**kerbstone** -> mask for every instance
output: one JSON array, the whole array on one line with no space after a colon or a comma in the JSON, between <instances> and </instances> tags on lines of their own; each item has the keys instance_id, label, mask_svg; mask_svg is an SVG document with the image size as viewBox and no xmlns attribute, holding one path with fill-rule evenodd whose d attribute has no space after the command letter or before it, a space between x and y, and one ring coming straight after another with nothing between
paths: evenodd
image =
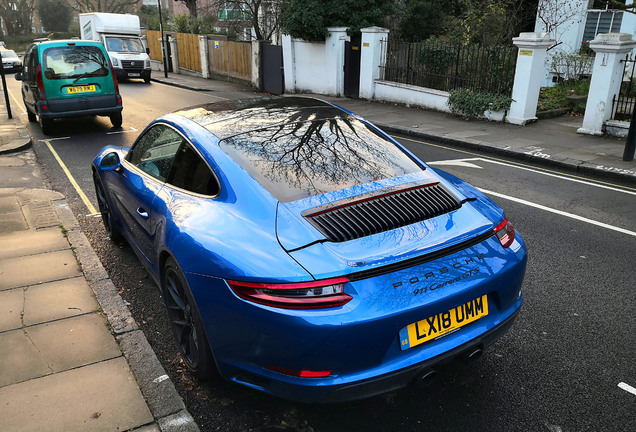
<instances>
[{"instance_id":1,"label":"kerbstone","mask_svg":"<svg viewBox=\"0 0 636 432\"><path fill-rule=\"evenodd\" d=\"M77 262L73 254L70 250L53 252L34 255L23 257L7 259L0 261L0 290L64 279L75 277L81 275Z\"/></svg>"},{"instance_id":2,"label":"kerbstone","mask_svg":"<svg viewBox=\"0 0 636 432\"><path fill-rule=\"evenodd\" d=\"M153 419L124 358L120 357L115 359L95 364L5 387L0 388L0 415L3 432L19 431L24 432L45 430L49 432L86 431L106 431L127 430L151 423Z\"/></svg>"}]
</instances>

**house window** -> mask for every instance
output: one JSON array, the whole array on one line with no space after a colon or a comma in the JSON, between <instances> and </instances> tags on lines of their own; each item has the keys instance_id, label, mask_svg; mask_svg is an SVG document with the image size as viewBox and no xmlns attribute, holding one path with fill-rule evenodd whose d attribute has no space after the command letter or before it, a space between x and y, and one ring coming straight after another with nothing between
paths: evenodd
<instances>
[{"instance_id":1,"label":"house window","mask_svg":"<svg viewBox=\"0 0 636 432\"><path fill-rule=\"evenodd\" d=\"M604 33L619 32L620 30L624 11L606 10L588 10L586 23L582 42L588 42L594 39L599 34Z\"/></svg>"},{"instance_id":2,"label":"house window","mask_svg":"<svg viewBox=\"0 0 636 432\"><path fill-rule=\"evenodd\" d=\"M245 21L249 20L249 13L241 9L235 5L227 3L219 9L219 21Z\"/></svg>"}]
</instances>

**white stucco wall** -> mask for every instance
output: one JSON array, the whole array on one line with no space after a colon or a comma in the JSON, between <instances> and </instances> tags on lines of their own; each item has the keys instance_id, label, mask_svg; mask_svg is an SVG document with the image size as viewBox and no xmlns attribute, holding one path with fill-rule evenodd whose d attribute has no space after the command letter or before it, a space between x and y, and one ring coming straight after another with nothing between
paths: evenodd
<instances>
[{"instance_id":1,"label":"white stucco wall","mask_svg":"<svg viewBox=\"0 0 636 432\"><path fill-rule=\"evenodd\" d=\"M296 66L295 85L297 92L304 92L309 91L322 94L328 94L333 91L335 84L329 79L330 75L326 69L325 43L312 43L299 40L293 40Z\"/></svg>"}]
</instances>

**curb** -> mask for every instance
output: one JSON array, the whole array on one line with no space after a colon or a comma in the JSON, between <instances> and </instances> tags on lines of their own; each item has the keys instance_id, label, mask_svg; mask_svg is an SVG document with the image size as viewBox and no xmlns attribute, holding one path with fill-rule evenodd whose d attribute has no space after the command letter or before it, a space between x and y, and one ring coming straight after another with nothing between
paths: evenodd
<instances>
[{"instance_id":1,"label":"curb","mask_svg":"<svg viewBox=\"0 0 636 432\"><path fill-rule=\"evenodd\" d=\"M531 162L537 165L556 168L575 173L582 174L591 174L603 178L635 184L636 184L636 173L615 171L599 168L598 164L594 164L576 159L552 157L546 158L537 156L522 149L517 149L483 141L467 139L460 139L449 137L445 135L432 132L423 132L404 127L383 124L374 122L375 125L387 133L393 133L432 141L437 143L453 145L458 147L506 157L527 162Z\"/></svg>"},{"instance_id":2,"label":"curb","mask_svg":"<svg viewBox=\"0 0 636 432\"><path fill-rule=\"evenodd\" d=\"M13 140L7 144L0 146L0 155L12 153L17 152L24 150L28 148L32 145L32 139L29 135L26 129L14 116L12 120L14 124L19 135L19 137Z\"/></svg>"},{"instance_id":3,"label":"curb","mask_svg":"<svg viewBox=\"0 0 636 432\"><path fill-rule=\"evenodd\" d=\"M215 90L205 88L189 86L189 85L166 81L159 79L155 78L151 78L151 82L154 82L163 84L188 90L202 92L212 92Z\"/></svg>"},{"instance_id":4,"label":"curb","mask_svg":"<svg viewBox=\"0 0 636 432\"><path fill-rule=\"evenodd\" d=\"M174 385L168 376L144 335L139 329L132 315L110 279L91 245L81 229L65 198L61 198L51 201L61 223L67 231L67 238L79 262L85 277L112 328L116 340L134 375L136 380L157 425L162 432L198 432L200 429L186 408Z\"/></svg>"}]
</instances>

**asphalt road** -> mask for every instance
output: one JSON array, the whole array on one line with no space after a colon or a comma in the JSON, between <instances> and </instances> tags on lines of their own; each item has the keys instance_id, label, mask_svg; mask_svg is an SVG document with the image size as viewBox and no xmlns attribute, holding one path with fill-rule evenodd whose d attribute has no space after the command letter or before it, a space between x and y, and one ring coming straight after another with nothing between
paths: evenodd
<instances>
[{"instance_id":1,"label":"asphalt road","mask_svg":"<svg viewBox=\"0 0 636 432\"><path fill-rule=\"evenodd\" d=\"M28 126L38 159L53 188L65 194L83 229L179 391L202 430L395 431L445 430L500 431L636 431L636 396L623 388L636 387L636 307L634 257L636 253L636 189L548 171L408 139L399 140L435 168L443 169L479 187L501 205L526 242L530 256L524 288L524 308L509 333L488 350L479 362L469 365L451 363L443 367L439 379L427 388L408 388L398 392L353 403L316 406L286 402L231 383L219 382L200 384L191 379L182 367L158 291L128 246L112 244L101 225L101 220L93 215L96 204L89 163L102 145L130 145L141 129L157 115L185 106L241 96L234 94L200 93L161 85L133 82L120 84L125 106L123 128L113 130L107 118L68 120L55 125L53 139L42 136L37 123ZM11 99L15 113L28 123L15 97ZM11 94L19 99L19 86L9 79ZM77 181L78 189L73 186L64 169ZM55 152L66 168L61 167Z\"/></svg>"}]
</instances>

